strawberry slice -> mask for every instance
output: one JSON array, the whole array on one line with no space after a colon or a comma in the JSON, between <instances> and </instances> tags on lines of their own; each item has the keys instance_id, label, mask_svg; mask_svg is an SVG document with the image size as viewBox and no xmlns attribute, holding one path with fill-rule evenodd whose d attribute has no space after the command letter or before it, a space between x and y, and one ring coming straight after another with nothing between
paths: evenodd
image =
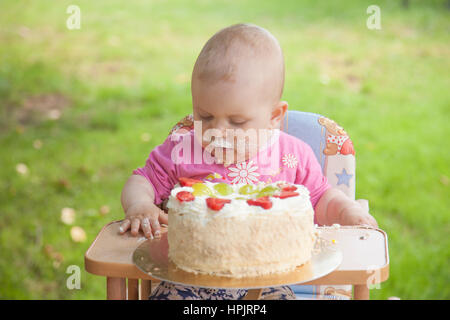
<instances>
[{"instance_id":1,"label":"strawberry slice","mask_svg":"<svg viewBox=\"0 0 450 320\"><path fill-rule=\"evenodd\" d=\"M269 209L272 207L272 203L269 198L269 196L265 196L255 199L251 199L247 200L247 203L250 205L259 206L265 209Z\"/></svg>"},{"instance_id":2,"label":"strawberry slice","mask_svg":"<svg viewBox=\"0 0 450 320\"><path fill-rule=\"evenodd\" d=\"M230 203L232 201L229 199L211 198L207 198L206 201L207 205L210 209L218 211L222 209L226 203Z\"/></svg>"},{"instance_id":3,"label":"strawberry slice","mask_svg":"<svg viewBox=\"0 0 450 320\"><path fill-rule=\"evenodd\" d=\"M283 190L279 195L275 195L273 196L281 199L283 199L291 197L298 196L299 194L298 192L288 191L284 191L284 188Z\"/></svg>"},{"instance_id":4,"label":"strawberry slice","mask_svg":"<svg viewBox=\"0 0 450 320\"><path fill-rule=\"evenodd\" d=\"M197 183L203 183L203 181L196 179L189 178L185 177L180 177L179 180L181 186L186 187L190 187L194 184Z\"/></svg>"},{"instance_id":5,"label":"strawberry slice","mask_svg":"<svg viewBox=\"0 0 450 320\"><path fill-rule=\"evenodd\" d=\"M284 187L283 186L282 191L291 192L296 191L297 189L297 187L293 185L289 185Z\"/></svg>"},{"instance_id":6,"label":"strawberry slice","mask_svg":"<svg viewBox=\"0 0 450 320\"><path fill-rule=\"evenodd\" d=\"M187 191L181 191L176 194L177 199L181 202L187 202L192 201L196 198L195 197L191 192Z\"/></svg>"}]
</instances>

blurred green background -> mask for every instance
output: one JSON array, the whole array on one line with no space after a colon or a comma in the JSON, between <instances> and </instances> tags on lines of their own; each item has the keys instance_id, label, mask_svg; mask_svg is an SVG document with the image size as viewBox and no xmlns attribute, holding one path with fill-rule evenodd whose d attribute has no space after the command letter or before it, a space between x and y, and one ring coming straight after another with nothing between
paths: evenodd
<instances>
[{"instance_id":1,"label":"blurred green background","mask_svg":"<svg viewBox=\"0 0 450 320\"><path fill-rule=\"evenodd\" d=\"M172 125L191 110L190 74L197 56L206 40L222 27L241 22L250 22L267 28L280 40L286 58L286 84L284 96L292 109L320 113L334 119L350 133L357 153L357 198L369 199L371 212L389 236L390 279L370 293L374 300L397 296L403 299L450 299L449 207L450 153L448 147L450 104L450 25L448 1L249 1L204 0L174 1L86 1L29 1L1 0L0 8L0 299L104 299L105 279L84 272L84 253L101 228L108 222L124 218L120 203L120 190L134 168L143 165L151 149L163 141ZM66 8L73 3L81 8L81 30L68 30ZM368 30L366 8L372 4L381 7L381 30ZM68 290L66 268L77 264L81 270L81 290Z\"/></svg>"}]
</instances>

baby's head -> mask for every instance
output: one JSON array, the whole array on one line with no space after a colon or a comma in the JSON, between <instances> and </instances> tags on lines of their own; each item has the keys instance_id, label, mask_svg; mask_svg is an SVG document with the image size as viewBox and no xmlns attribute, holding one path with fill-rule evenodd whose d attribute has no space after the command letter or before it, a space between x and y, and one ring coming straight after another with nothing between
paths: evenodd
<instances>
[{"instance_id":1,"label":"baby's head","mask_svg":"<svg viewBox=\"0 0 450 320\"><path fill-rule=\"evenodd\" d=\"M284 60L281 48L275 37L263 28L249 24L239 24L222 29L207 41L195 63L191 84L194 120L202 122L202 131L204 132L209 129L218 129L225 133L225 129L275 129L279 127L287 108L287 103L281 100L284 84Z\"/></svg>"}]
</instances>

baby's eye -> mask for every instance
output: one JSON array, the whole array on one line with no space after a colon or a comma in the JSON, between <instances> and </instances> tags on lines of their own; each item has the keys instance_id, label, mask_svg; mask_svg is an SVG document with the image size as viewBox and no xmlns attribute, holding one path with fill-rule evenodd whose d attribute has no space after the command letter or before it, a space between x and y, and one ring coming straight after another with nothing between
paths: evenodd
<instances>
[{"instance_id":1,"label":"baby's eye","mask_svg":"<svg viewBox=\"0 0 450 320\"><path fill-rule=\"evenodd\" d=\"M238 125L243 125L248 121L246 120L232 120L229 122L233 125L240 126Z\"/></svg>"},{"instance_id":2,"label":"baby's eye","mask_svg":"<svg viewBox=\"0 0 450 320\"><path fill-rule=\"evenodd\" d=\"M233 126L242 126L243 124L244 123L232 122L234 121L230 122Z\"/></svg>"},{"instance_id":3,"label":"baby's eye","mask_svg":"<svg viewBox=\"0 0 450 320\"><path fill-rule=\"evenodd\" d=\"M200 119L204 121L209 121L213 119L213 117L211 116L201 116L200 114Z\"/></svg>"}]
</instances>

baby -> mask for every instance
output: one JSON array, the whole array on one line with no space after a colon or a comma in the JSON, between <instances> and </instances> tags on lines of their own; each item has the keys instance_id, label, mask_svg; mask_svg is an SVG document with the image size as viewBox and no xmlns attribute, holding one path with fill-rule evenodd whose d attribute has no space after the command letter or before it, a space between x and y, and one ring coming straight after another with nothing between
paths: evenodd
<instances>
[{"instance_id":1,"label":"baby","mask_svg":"<svg viewBox=\"0 0 450 320\"><path fill-rule=\"evenodd\" d=\"M194 66L191 85L193 108L193 120L202 127L184 134L191 137L192 153L200 144L200 150L207 150L216 161L212 163L189 161L181 162L174 158L174 150L180 142L171 135L151 152L145 166L134 171L124 186L121 199L126 216L120 228L122 234L131 228L131 234L137 236L140 229L147 238L160 237L160 224L168 224L167 214L157 206L162 204L180 177L203 179L210 177L229 183L249 183L283 181L304 185L308 188L315 211L315 222L320 225L356 225L363 224L378 227L375 219L357 202L349 198L341 191L330 186L311 148L304 142L278 130L288 108L287 101L281 101L284 84L284 59L278 40L266 30L254 25L241 24L228 27L218 32L205 44ZM245 290L206 289L186 287L162 282L150 298L191 299L240 299L246 294ZM296 298L288 286L264 289L262 298L291 299ZM234 142L236 137L229 138L228 132L251 132L257 132L257 145L248 143L244 149ZM211 141L211 131L227 137L212 149L207 146ZM184 159L193 160L195 156L183 154Z\"/></svg>"}]
</instances>

